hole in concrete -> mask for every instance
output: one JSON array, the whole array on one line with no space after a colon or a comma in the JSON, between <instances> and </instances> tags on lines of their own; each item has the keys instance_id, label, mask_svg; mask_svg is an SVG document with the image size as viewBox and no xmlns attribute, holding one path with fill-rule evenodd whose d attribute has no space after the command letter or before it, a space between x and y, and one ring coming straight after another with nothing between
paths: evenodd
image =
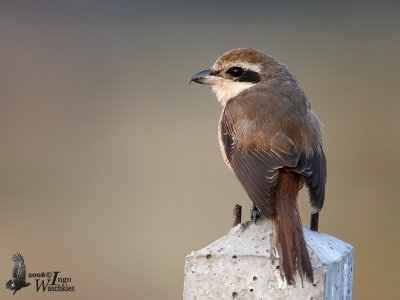
<instances>
[{"instance_id":1,"label":"hole in concrete","mask_svg":"<svg viewBox=\"0 0 400 300\"><path fill-rule=\"evenodd\" d=\"M315 287L317 284L318 283L314 283L313 286Z\"/></svg>"},{"instance_id":2,"label":"hole in concrete","mask_svg":"<svg viewBox=\"0 0 400 300\"><path fill-rule=\"evenodd\" d=\"M232 295L234 299L238 296L238 293L237 292L233 292Z\"/></svg>"},{"instance_id":3,"label":"hole in concrete","mask_svg":"<svg viewBox=\"0 0 400 300\"><path fill-rule=\"evenodd\" d=\"M232 259L236 259L237 257L238 256L234 255L233 254Z\"/></svg>"},{"instance_id":4,"label":"hole in concrete","mask_svg":"<svg viewBox=\"0 0 400 300\"><path fill-rule=\"evenodd\" d=\"M250 289L250 292L253 292L253 289Z\"/></svg>"},{"instance_id":5,"label":"hole in concrete","mask_svg":"<svg viewBox=\"0 0 400 300\"><path fill-rule=\"evenodd\" d=\"M278 265L277 264L276 269L279 269L281 267Z\"/></svg>"},{"instance_id":6,"label":"hole in concrete","mask_svg":"<svg viewBox=\"0 0 400 300\"><path fill-rule=\"evenodd\" d=\"M258 278L255 276L253 276L253 281L256 281Z\"/></svg>"},{"instance_id":7,"label":"hole in concrete","mask_svg":"<svg viewBox=\"0 0 400 300\"><path fill-rule=\"evenodd\" d=\"M207 254L206 257L208 260L211 259L212 254L211 256L211 254Z\"/></svg>"}]
</instances>

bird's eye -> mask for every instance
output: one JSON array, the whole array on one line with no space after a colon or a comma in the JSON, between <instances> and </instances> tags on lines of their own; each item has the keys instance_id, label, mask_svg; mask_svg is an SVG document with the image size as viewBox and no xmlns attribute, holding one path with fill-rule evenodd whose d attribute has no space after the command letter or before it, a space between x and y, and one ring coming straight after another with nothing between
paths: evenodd
<instances>
[{"instance_id":1,"label":"bird's eye","mask_svg":"<svg viewBox=\"0 0 400 300\"><path fill-rule=\"evenodd\" d=\"M238 78L238 77L242 76L245 71L243 68L239 67L232 67L228 69L227 73L234 77Z\"/></svg>"}]
</instances>

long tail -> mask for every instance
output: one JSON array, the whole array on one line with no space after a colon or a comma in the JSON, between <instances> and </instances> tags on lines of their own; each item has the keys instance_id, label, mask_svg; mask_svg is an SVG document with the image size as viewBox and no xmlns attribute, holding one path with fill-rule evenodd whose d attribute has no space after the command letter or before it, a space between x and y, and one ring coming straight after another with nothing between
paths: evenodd
<instances>
[{"instance_id":1,"label":"long tail","mask_svg":"<svg viewBox=\"0 0 400 300\"><path fill-rule=\"evenodd\" d=\"M298 174L291 172L281 171L278 180L278 184L276 194L276 213L274 218L274 222L277 238L277 247L280 259L280 268L281 274L285 279L288 284L295 284L295 275L297 269L303 282L304 276L309 282L313 283L313 272L302 229L302 225L298 211L297 198L299 187L302 180Z\"/></svg>"}]
</instances>

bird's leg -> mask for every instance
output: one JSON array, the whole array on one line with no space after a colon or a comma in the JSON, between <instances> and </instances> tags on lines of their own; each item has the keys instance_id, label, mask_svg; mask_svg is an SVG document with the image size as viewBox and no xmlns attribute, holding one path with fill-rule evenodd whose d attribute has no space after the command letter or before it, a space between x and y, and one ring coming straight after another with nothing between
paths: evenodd
<instances>
[{"instance_id":1,"label":"bird's leg","mask_svg":"<svg viewBox=\"0 0 400 300\"><path fill-rule=\"evenodd\" d=\"M257 219L262 216L261 212L255 205L254 203L250 211L251 215L251 220L254 220L255 225L257 220Z\"/></svg>"},{"instance_id":2,"label":"bird's leg","mask_svg":"<svg viewBox=\"0 0 400 300\"><path fill-rule=\"evenodd\" d=\"M315 211L311 213L310 229L314 231L318 231L319 212L317 211Z\"/></svg>"},{"instance_id":3,"label":"bird's leg","mask_svg":"<svg viewBox=\"0 0 400 300\"><path fill-rule=\"evenodd\" d=\"M241 223L241 216L242 210L242 206L241 206L238 204L236 204L233 211L233 215L234 219L233 226L234 227Z\"/></svg>"}]
</instances>

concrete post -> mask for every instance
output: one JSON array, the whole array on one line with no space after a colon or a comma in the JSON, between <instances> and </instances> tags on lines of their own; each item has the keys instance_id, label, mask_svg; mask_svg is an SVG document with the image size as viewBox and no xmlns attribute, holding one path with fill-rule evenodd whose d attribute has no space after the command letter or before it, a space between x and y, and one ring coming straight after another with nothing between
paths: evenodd
<instances>
[{"instance_id":1,"label":"concrete post","mask_svg":"<svg viewBox=\"0 0 400 300\"><path fill-rule=\"evenodd\" d=\"M282 280L278 269L279 259L274 258L271 242L272 233L272 222L263 218L257 221L257 225L252 221L240 224L231 229L229 233L202 249L192 252L186 257L184 275L184 291L183 300L220 299L306 299L310 300L325 299L352 299L353 249L351 245L326 234L312 231L303 225L304 233L314 272L314 284L304 281L303 286L298 274L295 287L288 285Z\"/></svg>"}]
</instances>

